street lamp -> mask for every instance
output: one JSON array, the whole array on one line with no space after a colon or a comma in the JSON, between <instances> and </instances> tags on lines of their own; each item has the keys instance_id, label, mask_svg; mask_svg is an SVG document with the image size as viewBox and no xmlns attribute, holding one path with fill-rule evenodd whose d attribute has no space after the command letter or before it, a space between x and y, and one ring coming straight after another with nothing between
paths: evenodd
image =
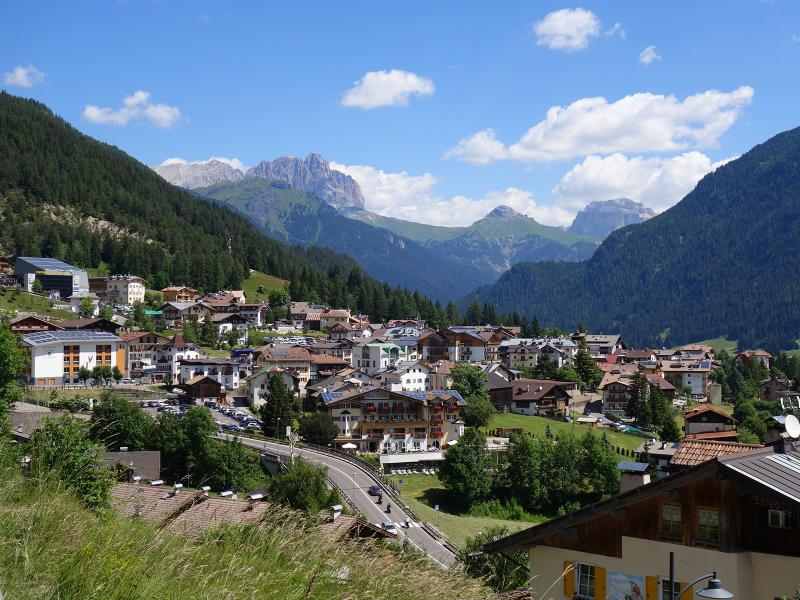
<instances>
[{"instance_id":1,"label":"street lamp","mask_svg":"<svg viewBox=\"0 0 800 600\"><path fill-rule=\"evenodd\" d=\"M691 589L697 584L705 580L709 580L708 585L704 588L696 592L697 596L704 598L719 599L730 599L734 597L732 593L722 587L721 582L717 575L716 571L701 576L687 585L681 593L676 598L674 594L674 565L675 557L674 552L670 552L670 575L669 586L670 584L669 595L670 599L679 600L684 597L687 591Z\"/></svg>"}]
</instances>

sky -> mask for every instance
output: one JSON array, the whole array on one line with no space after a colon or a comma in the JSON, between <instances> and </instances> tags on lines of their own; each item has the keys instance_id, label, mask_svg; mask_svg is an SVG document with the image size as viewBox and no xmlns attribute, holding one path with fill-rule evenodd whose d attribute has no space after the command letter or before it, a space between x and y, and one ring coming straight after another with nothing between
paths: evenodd
<instances>
[{"instance_id":1,"label":"sky","mask_svg":"<svg viewBox=\"0 0 800 600\"><path fill-rule=\"evenodd\" d=\"M369 211L437 225L467 225L503 203L550 225L566 226L587 202L625 196L661 212L680 200L703 175L779 132L800 125L800 2L789 0L723 0L658 2L381 2L287 2L120 0L70 2L28 0L0 5L0 87L12 93L40 100L82 132L116 146L151 166L169 159L201 161L218 156L242 168L280 156L319 153L360 183Z\"/></svg>"}]
</instances>

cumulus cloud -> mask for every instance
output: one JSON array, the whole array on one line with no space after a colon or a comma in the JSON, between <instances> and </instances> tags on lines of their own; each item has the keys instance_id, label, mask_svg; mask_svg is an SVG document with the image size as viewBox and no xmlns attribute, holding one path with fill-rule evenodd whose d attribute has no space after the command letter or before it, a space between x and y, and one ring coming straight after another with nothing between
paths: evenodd
<instances>
[{"instance_id":1,"label":"cumulus cloud","mask_svg":"<svg viewBox=\"0 0 800 600\"><path fill-rule=\"evenodd\" d=\"M641 64L648 65L662 59L662 56L658 53L656 45L650 45L643 50L639 55L638 59Z\"/></svg>"},{"instance_id":2,"label":"cumulus cloud","mask_svg":"<svg viewBox=\"0 0 800 600\"><path fill-rule=\"evenodd\" d=\"M743 86L729 93L711 90L687 97L682 101L675 97L648 93L631 94L611 103L602 97L580 99L565 107L555 106L548 110L545 118L527 131L517 142L507 146L497 139L493 130L484 130L462 140L444 156L478 164L485 164L496 160L507 159L528 163L567 159L594 154L657 152L673 152L693 148L714 147L724 132L734 124L744 108L751 103L754 93L753 87Z\"/></svg>"},{"instance_id":3,"label":"cumulus cloud","mask_svg":"<svg viewBox=\"0 0 800 600\"><path fill-rule=\"evenodd\" d=\"M16 66L12 71L4 73L3 78L5 85L15 87L31 88L45 80L46 74L31 64L26 66Z\"/></svg>"},{"instance_id":4,"label":"cumulus cloud","mask_svg":"<svg viewBox=\"0 0 800 600\"><path fill-rule=\"evenodd\" d=\"M709 157L699 151L692 151L669 158L628 157L618 153L603 157L593 155L587 157L568 172L552 191L560 206L571 211L581 210L589 201L625 197L639 201L659 212L671 207L691 191L703 176L736 157L713 163Z\"/></svg>"},{"instance_id":5,"label":"cumulus cloud","mask_svg":"<svg viewBox=\"0 0 800 600\"><path fill-rule=\"evenodd\" d=\"M159 166L167 166L173 164L206 164L213 160L221 162L241 171L244 173L248 168L239 158L230 158L218 156L213 156L206 160L196 161L189 161L183 158L177 157L168 158L161 162Z\"/></svg>"},{"instance_id":6,"label":"cumulus cloud","mask_svg":"<svg viewBox=\"0 0 800 600\"><path fill-rule=\"evenodd\" d=\"M406 172L388 172L365 165L348 165L332 162L331 168L348 174L358 182L364 195L367 209L378 214L435 225L450 226L466 226L483 217L497 206L506 205L543 223L553 225L569 225L574 214L560 208L537 204L530 192L512 187L503 190L491 191L482 197L474 198L463 195L447 197L435 194L433 189L438 179L432 174L412 175Z\"/></svg>"},{"instance_id":7,"label":"cumulus cloud","mask_svg":"<svg viewBox=\"0 0 800 600\"><path fill-rule=\"evenodd\" d=\"M343 95L341 105L348 107L353 107L366 110L386 106L407 106L411 96L430 96L436 91L432 80L407 71L394 69L389 71L374 71L366 73L360 80L354 82L354 86Z\"/></svg>"},{"instance_id":8,"label":"cumulus cloud","mask_svg":"<svg viewBox=\"0 0 800 600\"><path fill-rule=\"evenodd\" d=\"M600 34L601 22L593 12L582 8L562 9L547 14L542 20L535 23L533 27L537 45L546 47L555 50L570 52L578 51L586 48L591 40Z\"/></svg>"},{"instance_id":9,"label":"cumulus cloud","mask_svg":"<svg viewBox=\"0 0 800 600\"><path fill-rule=\"evenodd\" d=\"M83 119L93 123L122 127L134 120L145 120L160 128L168 128L176 124L181 119L181 112L179 108L162 103L152 103L150 92L139 90L123 98L122 107L115 109L87 104L83 112Z\"/></svg>"}]
</instances>

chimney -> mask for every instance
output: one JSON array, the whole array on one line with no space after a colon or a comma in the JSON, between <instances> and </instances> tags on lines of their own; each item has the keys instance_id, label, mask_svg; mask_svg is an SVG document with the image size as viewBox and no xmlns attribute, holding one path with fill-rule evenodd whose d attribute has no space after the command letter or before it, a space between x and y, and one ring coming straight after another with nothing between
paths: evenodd
<instances>
[{"instance_id":1,"label":"chimney","mask_svg":"<svg viewBox=\"0 0 800 600\"><path fill-rule=\"evenodd\" d=\"M338 504L330 506L330 519L333 523L342 513L342 505Z\"/></svg>"}]
</instances>

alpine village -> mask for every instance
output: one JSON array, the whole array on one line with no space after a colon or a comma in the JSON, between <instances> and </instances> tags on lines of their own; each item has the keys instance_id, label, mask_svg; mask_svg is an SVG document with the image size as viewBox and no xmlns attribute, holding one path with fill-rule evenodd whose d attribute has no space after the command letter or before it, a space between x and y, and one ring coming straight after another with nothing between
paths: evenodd
<instances>
[{"instance_id":1,"label":"alpine village","mask_svg":"<svg viewBox=\"0 0 800 600\"><path fill-rule=\"evenodd\" d=\"M318 61L321 41L360 50L323 49L342 69L312 76L347 81L354 64L382 67L388 47L437 81L403 70L369 71L333 101L333 122L287 126L275 112L263 132L258 118L244 125L211 101L223 93L192 66L188 52L154 25L151 43L179 56L180 66L151 77L150 88L195 87L177 95L184 112L137 90L117 108L95 106L65 80L74 49L42 70L25 61L47 62L29 46L45 34L26 25L5 42L0 112L0 599L154 599L159 598L661 600L701 598L800 600L800 131L762 114L751 88L713 79L700 64L687 92L668 96L641 92L648 80L607 87L595 75L570 64L596 52L630 53L642 27L664 43L634 53L630 72L674 68L681 46L664 35L689 5L638 7L592 2L589 8L510 5L479 17L475 7L370 7L370 24L426 13L450 34L487 28L494 60L503 61L510 38L555 89L531 91L547 114L515 144L499 141L532 112L492 113L499 123L427 158L442 176L389 172L365 165L370 152L394 168L397 157L462 129L477 105L431 108L451 94L471 51L430 63L421 59L455 40L415 38L426 50L370 33L374 48L328 33L320 4L311 29L315 54L287 58L295 68ZM110 26L126 45L149 18L179 18L171 2L119 2L111 9L36 3L0 9L8 27L52 10L87 33ZM259 38L270 20L258 3L245 2L261 30L231 1L238 34L217 32L221 44L278 56L302 50L286 37L284 47ZM548 182L556 166L583 160L532 195L514 187L478 199L444 194L455 178L463 189L489 177ZM260 138L238 152L250 159L156 160L251 136ZM295 80L281 60L228 66L242 77L269 77L283 95ZM182 5L199 27L234 27L221 4ZM349 165L316 155L260 160L260 148L308 148L315 141ZM289 122L327 100L324 95L284 98ZM86 92L118 88L115 64L100 57L109 81L86 75ZM274 7L297 37L300 8ZM761 5L799 26L798 7ZM48 26L55 39L94 54L102 47L84 40L71 42ZM767 104L768 80L743 65L739 74L761 83ZM497 85L509 96L528 93L498 76ZM146 60L119 50L122 70ZM750 133L720 137L739 118ZM587 85L563 83L559 69ZM352 27L330 14L331 27Z\"/></svg>"}]
</instances>

